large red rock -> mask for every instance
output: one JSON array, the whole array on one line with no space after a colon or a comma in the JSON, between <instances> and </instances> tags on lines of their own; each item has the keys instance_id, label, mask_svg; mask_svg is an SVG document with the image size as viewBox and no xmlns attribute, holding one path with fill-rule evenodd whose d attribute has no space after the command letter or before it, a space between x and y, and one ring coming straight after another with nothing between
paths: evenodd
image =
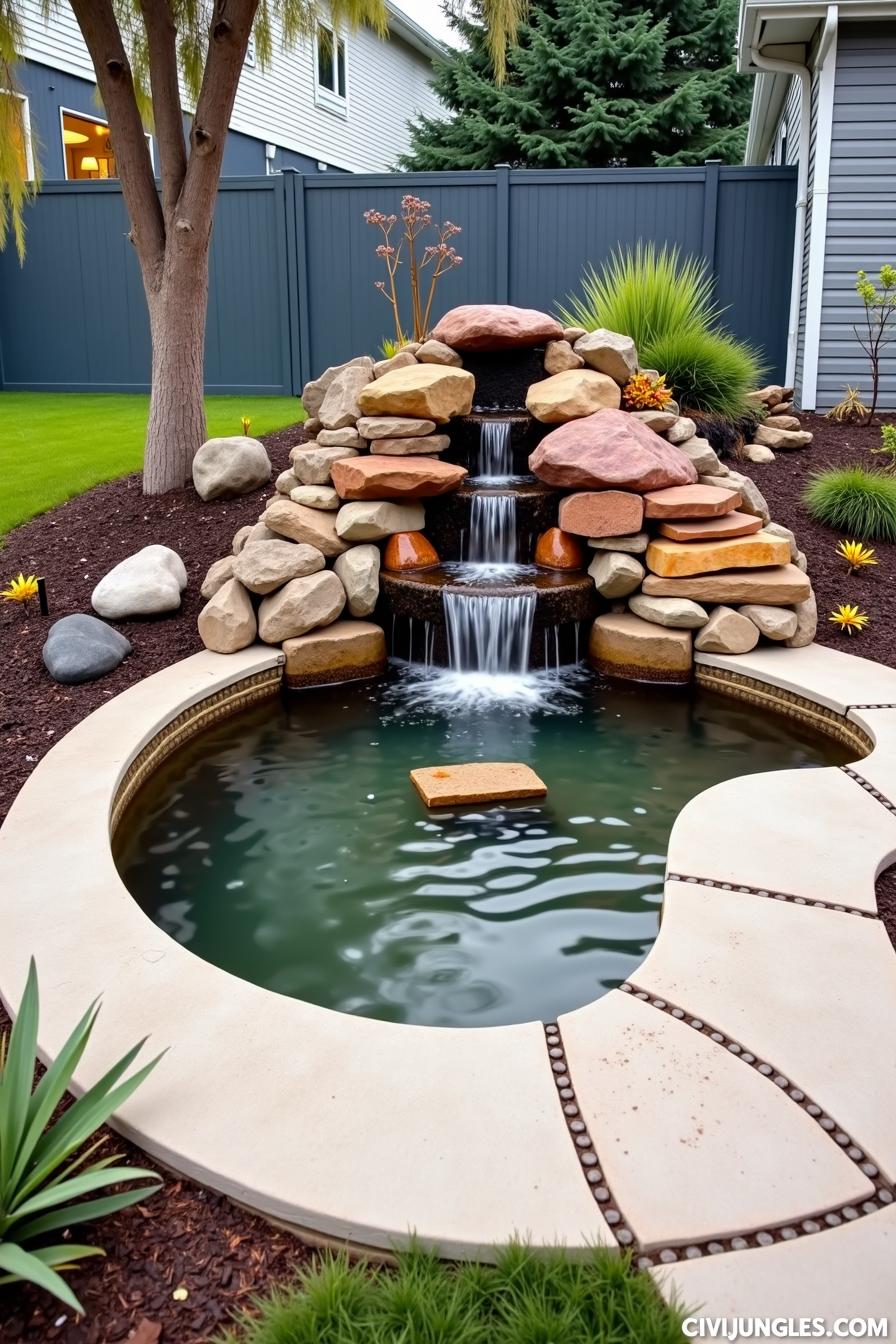
<instances>
[{"instance_id":1,"label":"large red rock","mask_svg":"<svg viewBox=\"0 0 896 1344\"><path fill-rule=\"evenodd\" d=\"M453 491L467 474L466 468L432 458L398 457L372 454L372 455L341 460L333 464L332 473L333 483L342 500L381 500L430 497Z\"/></svg>"},{"instance_id":2,"label":"large red rock","mask_svg":"<svg viewBox=\"0 0 896 1344\"><path fill-rule=\"evenodd\" d=\"M643 519L644 507L641 495L617 490L605 490L572 494L561 500L559 508L559 523L562 530L578 536L593 538L623 536L639 532Z\"/></svg>"},{"instance_id":3,"label":"large red rock","mask_svg":"<svg viewBox=\"0 0 896 1344\"><path fill-rule=\"evenodd\" d=\"M564 424L544 437L529 458L529 467L537 478L550 485L561 488L591 490L616 487L640 493L697 482L697 470L686 454L662 438L636 418L621 410L601 409L583 418Z\"/></svg>"},{"instance_id":4,"label":"large red rock","mask_svg":"<svg viewBox=\"0 0 896 1344\"><path fill-rule=\"evenodd\" d=\"M460 305L444 315L432 332L432 337L457 350L488 351L545 345L548 341L562 339L562 327L553 317L537 310L497 304Z\"/></svg>"}]
</instances>

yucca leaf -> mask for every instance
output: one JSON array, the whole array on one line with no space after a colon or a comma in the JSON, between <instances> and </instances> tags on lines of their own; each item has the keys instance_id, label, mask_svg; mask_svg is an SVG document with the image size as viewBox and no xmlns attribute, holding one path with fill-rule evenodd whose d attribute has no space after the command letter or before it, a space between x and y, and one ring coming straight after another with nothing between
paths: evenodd
<instances>
[{"instance_id":1,"label":"yucca leaf","mask_svg":"<svg viewBox=\"0 0 896 1344\"><path fill-rule=\"evenodd\" d=\"M39 1008L39 997L35 961L31 958L25 988L9 1041L0 1084L0 1202L5 1202L12 1170L20 1147L27 1118L35 1062Z\"/></svg>"},{"instance_id":2,"label":"yucca leaf","mask_svg":"<svg viewBox=\"0 0 896 1344\"><path fill-rule=\"evenodd\" d=\"M20 1280L28 1281L49 1292L77 1313L83 1314L83 1308L67 1284L52 1268L53 1263L62 1265L71 1263L72 1259L83 1258L72 1253L82 1249L91 1252L93 1248L61 1247L44 1248L37 1252L29 1252L14 1243L0 1242L0 1268L8 1272L4 1282Z\"/></svg>"},{"instance_id":3,"label":"yucca leaf","mask_svg":"<svg viewBox=\"0 0 896 1344\"><path fill-rule=\"evenodd\" d=\"M70 1035L39 1083L30 1100L27 1119L27 1127L10 1174L10 1185L14 1187L27 1168L41 1135L68 1086L89 1039L99 1005L94 1001Z\"/></svg>"},{"instance_id":4,"label":"yucca leaf","mask_svg":"<svg viewBox=\"0 0 896 1344\"><path fill-rule=\"evenodd\" d=\"M77 1224L96 1220L134 1204L151 1195L161 1188L161 1181L153 1185L145 1186L92 1200L86 1201L36 1217L16 1226L15 1236L23 1242L61 1228L67 1228ZM129 1170L129 1177L140 1174Z\"/></svg>"},{"instance_id":5,"label":"yucca leaf","mask_svg":"<svg viewBox=\"0 0 896 1344\"><path fill-rule=\"evenodd\" d=\"M122 1104L127 1100L157 1064L162 1055L157 1056L123 1083L109 1091L110 1084L122 1075L143 1045L143 1040L134 1047L70 1108L55 1126L45 1134L35 1150L33 1170L16 1192L14 1207L51 1176L54 1170Z\"/></svg>"},{"instance_id":6,"label":"yucca leaf","mask_svg":"<svg viewBox=\"0 0 896 1344\"><path fill-rule=\"evenodd\" d=\"M105 1167L98 1170L91 1170L62 1183L54 1182L16 1207L7 1220L7 1227L13 1224L21 1218L37 1213L107 1186L132 1179L157 1178L157 1173L145 1169L124 1167Z\"/></svg>"},{"instance_id":7,"label":"yucca leaf","mask_svg":"<svg viewBox=\"0 0 896 1344\"><path fill-rule=\"evenodd\" d=\"M107 1135L101 1135L98 1139L81 1153L71 1162L54 1176L54 1181L58 1182L69 1178L78 1168L83 1166L97 1150L107 1142ZM110 1165L121 1155L110 1154L91 1165L91 1170Z\"/></svg>"}]
</instances>

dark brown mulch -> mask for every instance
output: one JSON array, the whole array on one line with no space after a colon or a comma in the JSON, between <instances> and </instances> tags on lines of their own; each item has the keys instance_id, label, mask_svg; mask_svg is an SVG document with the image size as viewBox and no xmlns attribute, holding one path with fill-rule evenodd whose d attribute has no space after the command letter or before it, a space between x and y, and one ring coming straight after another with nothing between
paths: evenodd
<instances>
[{"instance_id":1,"label":"dark brown mulch","mask_svg":"<svg viewBox=\"0 0 896 1344\"><path fill-rule=\"evenodd\" d=\"M236 500L203 503L191 488L156 497L144 497L137 473L93 489L12 532L0 552L0 573L5 579L22 572L46 577L51 618L41 618L33 601L27 614L12 603L0 602L0 821L34 765L66 731L97 707L137 681L201 648L195 620L203 604L198 589L211 562L229 551L232 535L242 525L255 522L274 489L273 485ZM115 624L132 643L133 652L110 676L86 685L66 687L56 684L45 671L39 654L51 620L77 611L89 612L92 588L111 567L146 544L170 545L184 560L189 580L180 612L171 618L138 620ZM297 425L263 438L277 474L289 465L288 450L303 437Z\"/></svg>"},{"instance_id":2,"label":"dark brown mulch","mask_svg":"<svg viewBox=\"0 0 896 1344\"><path fill-rule=\"evenodd\" d=\"M801 495L812 473L831 467L860 465L877 470L885 459L871 455L871 449L880 445L880 425L865 428L836 425L822 416L800 415L802 425L815 435L809 448L795 452L779 452L772 464L743 463L744 473L752 477L768 501L773 519L791 528L806 556L819 607L818 642L896 667L896 544L873 542L878 565L851 575L835 547L843 535L813 521L801 501ZM841 602L858 602L871 621L860 635L846 636L828 619L831 613ZM884 423L896 423L896 416L878 417ZM740 464L732 461L730 465L737 470Z\"/></svg>"},{"instance_id":3,"label":"dark brown mulch","mask_svg":"<svg viewBox=\"0 0 896 1344\"><path fill-rule=\"evenodd\" d=\"M882 872L878 877L876 883L876 896L879 913L892 943L896 949L896 864Z\"/></svg>"},{"instance_id":4,"label":"dark brown mulch","mask_svg":"<svg viewBox=\"0 0 896 1344\"><path fill-rule=\"evenodd\" d=\"M134 1338L136 1344L205 1344L228 1323L233 1312L250 1306L252 1297L291 1277L314 1253L296 1237L237 1207L226 1198L189 1181L161 1172L165 1186L145 1201L97 1223L75 1226L72 1241L104 1248L106 1256L85 1261L67 1277L87 1314L80 1318L52 1297L26 1284L0 1287L0 1340L68 1344L109 1344ZM138 1149L106 1129L106 1154L120 1154L128 1165L154 1168L155 1164ZM9 1030L9 1018L0 1004L0 1033ZM185 1288L187 1296L181 1301L172 1294ZM95 1030L102 1031L102 1013Z\"/></svg>"}]
</instances>

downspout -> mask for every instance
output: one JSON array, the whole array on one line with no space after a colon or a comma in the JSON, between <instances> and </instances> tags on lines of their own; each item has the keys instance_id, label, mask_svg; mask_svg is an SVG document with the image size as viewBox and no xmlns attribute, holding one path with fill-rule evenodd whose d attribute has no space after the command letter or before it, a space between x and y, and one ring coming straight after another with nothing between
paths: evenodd
<instances>
[{"instance_id":1,"label":"downspout","mask_svg":"<svg viewBox=\"0 0 896 1344\"><path fill-rule=\"evenodd\" d=\"M785 381L788 387L794 384L799 333L799 322L808 202L808 182L811 127L811 97L812 75L808 65L764 56L756 45L750 48L751 63L758 69L765 72L787 74L799 78L801 87L797 190L790 310L789 316ZM822 65L837 29L838 15L837 5L828 5L824 27L816 56L816 66Z\"/></svg>"}]
</instances>

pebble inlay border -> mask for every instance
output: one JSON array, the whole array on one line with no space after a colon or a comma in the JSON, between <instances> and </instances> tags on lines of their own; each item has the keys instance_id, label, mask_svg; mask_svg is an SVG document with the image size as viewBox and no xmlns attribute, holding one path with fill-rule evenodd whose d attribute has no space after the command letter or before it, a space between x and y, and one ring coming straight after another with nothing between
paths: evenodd
<instances>
[{"instance_id":1,"label":"pebble inlay border","mask_svg":"<svg viewBox=\"0 0 896 1344\"><path fill-rule=\"evenodd\" d=\"M600 1212L619 1245L624 1249L637 1249L637 1240L633 1231L624 1217L603 1173L586 1124L582 1118L571 1079L559 1026L556 1022L544 1024L547 1050L565 1122L575 1148L577 1158Z\"/></svg>"},{"instance_id":2,"label":"pebble inlay border","mask_svg":"<svg viewBox=\"0 0 896 1344\"><path fill-rule=\"evenodd\" d=\"M861 755L867 755L873 748L873 738L859 725L845 716L819 702L751 676L706 664L698 663L695 668L695 679L698 684L742 700L759 708L772 708L785 716L803 723L855 750Z\"/></svg>"},{"instance_id":3,"label":"pebble inlay border","mask_svg":"<svg viewBox=\"0 0 896 1344\"><path fill-rule=\"evenodd\" d=\"M680 1259L695 1259L703 1256L766 1246L831 1229L875 1212L894 1202L894 1189L882 1175L877 1165L822 1108L769 1062L761 1059L703 1019L691 1015L679 1006L639 988L634 982L626 981L620 987L621 992L630 994L695 1030L773 1083L797 1106L813 1119L826 1134L874 1186L874 1196L857 1204L839 1205L808 1217L729 1237L698 1241L679 1247L668 1246L648 1254L641 1254L637 1261L639 1269L672 1263Z\"/></svg>"},{"instance_id":4,"label":"pebble inlay border","mask_svg":"<svg viewBox=\"0 0 896 1344\"><path fill-rule=\"evenodd\" d=\"M840 912L876 920L880 917L875 913L837 904L768 889L761 889L735 883L721 882L715 879L672 873L668 873L665 880L704 886L717 890L741 894L748 894L794 904Z\"/></svg>"},{"instance_id":5,"label":"pebble inlay border","mask_svg":"<svg viewBox=\"0 0 896 1344\"><path fill-rule=\"evenodd\" d=\"M896 805L885 795L877 789L865 778L849 766L840 766L841 771L858 784L887 810L892 814L896 814Z\"/></svg>"}]
</instances>

